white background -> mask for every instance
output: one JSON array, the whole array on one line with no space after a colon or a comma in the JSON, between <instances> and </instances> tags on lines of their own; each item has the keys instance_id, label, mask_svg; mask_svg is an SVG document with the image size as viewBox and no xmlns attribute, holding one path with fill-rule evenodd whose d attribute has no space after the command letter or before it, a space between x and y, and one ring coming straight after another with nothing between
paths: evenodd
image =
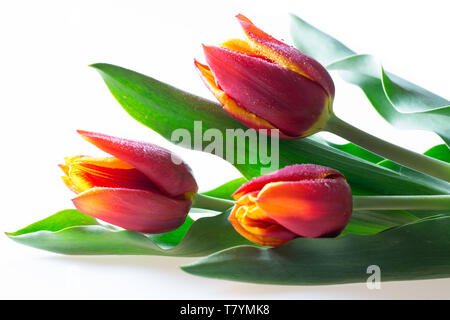
<instances>
[{"instance_id":1,"label":"white background","mask_svg":"<svg viewBox=\"0 0 450 320\"><path fill-rule=\"evenodd\" d=\"M242 12L269 33L290 43L288 13L292 12L339 39L359 53L370 53L379 57L386 69L448 98L450 63L448 56L450 49L448 16L449 8L448 1L255 1L59 1L2 1L0 5L0 67L1 193L0 231L13 231L63 209L72 207L70 199L73 195L60 180L61 173L56 165L66 156L81 154L99 155L99 151L78 136L74 130L85 129L160 144L175 151L191 165L202 190L207 190L240 175L232 166L212 156L175 147L127 115L114 99L95 70L87 66L93 62L107 62L135 70L207 98L212 98L194 70L193 57L203 60L200 43L215 44L242 34L234 15ZM86 298L215 299L388 298L450 298L450 279L408 282L382 283L382 290L370 290L363 284L314 287L257 285L199 278L184 273L177 267L195 260L184 258L111 256L69 257L25 247L10 240L1 233L0 238L0 298ZM396 130L384 121L371 107L359 89L341 81L333 74L337 88L335 111L343 119L380 137L419 152L441 142L437 136L429 132Z\"/></svg>"}]
</instances>

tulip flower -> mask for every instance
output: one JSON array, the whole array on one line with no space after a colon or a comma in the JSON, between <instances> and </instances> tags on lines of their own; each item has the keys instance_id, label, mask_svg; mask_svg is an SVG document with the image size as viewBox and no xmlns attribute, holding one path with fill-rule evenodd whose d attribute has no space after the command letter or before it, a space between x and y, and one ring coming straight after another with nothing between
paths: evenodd
<instances>
[{"instance_id":1,"label":"tulip flower","mask_svg":"<svg viewBox=\"0 0 450 320\"><path fill-rule=\"evenodd\" d=\"M170 151L156 145L113 137L98 133L78 131L82 137L102 150L114 157L102 157L76 156L65 159L65 164L60 166L65 174L62 178L66 185L78 195L72 200L76 208L81 212L117 226L130 230L148 233L163 233L179 227L185 220L198 188L190 169L184 162L174 161L175 157Z\"/></svg>"},{"instance_id":2,"label":"tulip flower","mask_svg":"<svg viewBox=\"0 0 450 320\"><path fill-rule=\"evenodd\" d=\"M246 40L235 39L224 42L221 47L209 46L203 46L208 66L195 61L196 66L205 83L230 115L252 128L257 129L280 129L280 135L286 138L304 137L321 130L327 121L332 109L332 103L334 96L334 84L326 69L315 60L296 49L277 40L256 27L251 21L242 15L236 16L247 36Z\"/></svg>"},{"instance_id":3,"label":"tulip flower","mask_svg":"<svg viewBox=\"0 0 450 320\"><path fill-rule=\"evenodd\" d=\"M236 231L249 240L262 245L277 246L298 237L316 238L321 237L333 237L339 235L346 226L351 216L352 210L352 197L351 190L344 177L341 173L333 169L321 166L309 164L289 166L274 172L254 179L242 185L232 196L236 201L229 218Z\"/></svg>"},{"instance_id":4,"label":"tulip flower","mask_svg":"<svg viewBox=\"0 0 450 320\"><path fill-rule=\"evenodd\" d=\"M274 38L255 26L248 18L240 14L236 16L246 35L245 39L232 39L219 46L203 46L207 65L195 61L195 65L203 81L231 116L253 129L267 129L270 135L271 129L278 129L280 138L289 139L306 137L322 130L334 133L376 154L410 168L441 179L450 182L450 164L397 146L366 133L339 119L332 111L332 107L335 91L333 81L326 69L318 62L297 49Z\"/></svg>"}]
</instances>

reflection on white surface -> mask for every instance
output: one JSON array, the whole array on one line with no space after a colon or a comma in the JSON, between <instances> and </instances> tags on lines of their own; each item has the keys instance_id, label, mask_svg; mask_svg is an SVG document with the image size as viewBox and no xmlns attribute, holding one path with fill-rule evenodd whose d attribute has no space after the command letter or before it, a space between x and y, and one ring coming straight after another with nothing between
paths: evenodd
<instances>
[{"instance_id":1,"label":"reflection on white surface","mask_svg":"<svg viewBox=\"0 0 450 320\"><path fill-rule=\"evenodd\" d=\"M326 286L291 286L261 285L203 278L190 275L180 270L179 266L192 262L196 258L182 258L147 256L65 256L36 250L19 245L2 236L0 240L0 251L9 252L8 259L0 260L0 299L20 298L31 299L39 298L44 299L449 299L450 279L443 279L399 282L382 282L380 291L367 289L366 283Z\"/></svg>"}]
</instances>

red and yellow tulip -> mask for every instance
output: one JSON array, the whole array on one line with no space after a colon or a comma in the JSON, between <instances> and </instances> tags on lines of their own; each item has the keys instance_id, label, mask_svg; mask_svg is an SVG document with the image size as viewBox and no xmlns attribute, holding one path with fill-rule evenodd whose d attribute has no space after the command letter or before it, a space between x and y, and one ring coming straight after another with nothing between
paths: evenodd
<instances>
[{"instance_id":1,"label":"red and yellow tulip","mask_svg":"<svg viewBox=\"0 0 450 320\"><path fill-rule=\"evenodd\" d=\"M86 140L115 157L102 157L76 156L65 159L65 164L60 166L65 174L62 178L66 185L78 195L72 200L77 209L86 214L115 225L130 230L148 233L162 233L175 229L184 222L198 188L190 169L184 162L177 164L173 155L170 151L153 144L123 139L92 132L78 131Z\"/></svg>"},{"instance_id":2,"label":"red and yellow tulip","mask_svg":"<svg viewBox=\"0 0 450 320\"><path fill-rule=\"evenodd\" d=\"M196 66L204 82L230 115L250 127L256 129L279 129L281 138L296 138L308 136L323 129L332 111L332 104L335 91L333 82L329 74L321 64L297 49L274 38L255 26L251 21L242 15L236 15L245 33L246 40L232 39L219 46L204 46L204 52L208 66L195 61Z\"/></svg>"},{"instance_id":3,"label":"red and yellow tulip","mask_svg":"<svg viewBox=\"0 0 450 320\"><path fill-rule=\"evenodd\" d=\"M258 244L270 246L277 246L298 237L316 238L321 237L333 237L339 235L348 223L352 212L352 196L350 187L341 173L331 168L310 164L288 166L277 171L251 180L240 187L233 195L236 201L230 215L229 220L237 231L246 238Z\"/></svg>"}]
</instances>

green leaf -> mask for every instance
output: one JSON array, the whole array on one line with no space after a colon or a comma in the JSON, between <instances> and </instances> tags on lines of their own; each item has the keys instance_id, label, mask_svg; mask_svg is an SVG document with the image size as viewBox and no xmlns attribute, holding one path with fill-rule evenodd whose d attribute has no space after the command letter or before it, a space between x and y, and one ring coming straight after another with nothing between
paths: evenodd
<instances>
[{"instance_id":1,"label":"green leaf","mask_svg":"<svg viewBox=\"0 0 450 320\"><path fill-rule=\"evenodd\" d=\"M407 176L412 177L419 181L427 182L434 185L441 185L442 188L446 188L449 184L444 181L414 170L408 168L400 165L390 160L385 159L379 162L378 165ZM444 160L449 158L450 152L449 148L445 145L439 145L430 149L426 152L424 154L429 156L440 160Z\"/></svg>"},{"instance_id":2,"label":"green leaf","mask_svg":"<svg viewBox=\"0 0 450 320\"><path fill-rule=\"evenodd\" d=\"M383 158L358 146L352 143L343 144L341 145L328 142L331 145L336 148L364 159L373 163L377 163L383 160Z\"/></svg>"},{"instance_id":3,"label":"green leaf","mask_svg":"<svg viewBox=\"0 0 450 320\"><path fill-rule=\"evenodd\" d=\"M373 235L392 228L397 227L417 221L419 219L408 212L394 211L354 211L348 224L342 233L341 236L348 234L367 235Z\"/></svg>"},{"instance_id":4,"label":"green leaf","mask_svg":"<svg viewBox=\"0 0 450 320\"><path fill-rule=\"evenodd\" d=\"M366 282L370 275L367 271L368 266L377 265L381 271L381 281L391 281L429 279L450 277L450 216L426 220L383 232L373 236L348 235L332 239L328 238L316 239L299 238L277 248L258 248L247 246L232 248L218 252L181 268L188 273L205 277L257 283L293 285L323 285Z\"/></svg>"},{"instance_id":5,"label":"green leaf","mask_svg":"<svg viewBox=\"0 0 450 320\"><path fill-rule=\"evenodd\" d=\"M163 249L168 249L172 248L176 246L181 242L188 231L194 222L192 218L188 216L182 226L172 231L166 233L160 234L148 235L148 237L160 247Z\"/></svg>"},{"instance_id":6,"label":"green leaf","mask_svg":"<svg viewBox=\"0 0 450 320\"><path fill-rule=\"evenodd\" d=\"M372 55L358 55L337 40L317 29L294 15L292 21L291 34L295 44L298 49L315 58L322 63L330 70L339 71L343 79L360 87L364 92L378 113L391 124L400 128L426 130L436 132L449 146L450 140L450 132L449 128L450 118L450 101L443 98L410 82L395 75L384 71L380 63Z\"/></svg>"},{"instance_id":7,"label":"green leaf","mask_svg":"<svg viewBox=\"0 0 450 320\"><path fill-rule=\"evenodd\" d=\"M239 128L246 129L246 127L233 119L215 103L179 90L171 86L149 77L117 66L101 63L90 65L100 72L108 87L113 95L122 106L134 119L147 126L151 125L151 128L166 138L170 140L175 129L186 129L193 134L194 132L194 124L193 120L202 120L203 129L214 128ZM191 148L190 144L185 147Z\"/></svg>"},{"instance_id":8,"label":"green leaf","mask_svg":"<svg viewBox=\"0 0 450 320\"><path fill-rule=\"evenodd\" d=\"M240 186L248 181L247 179L242 177L243 178L238 178L230 181L212 190L204 192L202 192L202 194L213 197L230 200L234 200L232 196L231 196Z\"/></svg>"},{"instance_id":9,"label":"green leaf","mask_svg":"<svg viewBox=\"0 0 450 320\"><path fill-rule=\"evenodd\" d=\"M11 233L7 233L8 236L19 236L40 231L48 231L52 232L61 230L62 229L74 226L80 226L97 225L99 224L95 218L91 217L80 212L74 209L66 209L68 210L63 210L51 216L30 225L15 232Z\"/></svg>"},{"instance_id":10,"label":"green leaf","mask_svg":"<svg viewBox=\"0 0 450 320\"><path fill-rule=\"evenodd\" d=\"M449 162L450 164L450 150L446 145L442 144L440 145L438 145L431 148L424 153L425 155L438 159L442 161Z\"/></svg>"},{"instance_id":11,"label":"green leaf","mask_svg":"<svg viewBox=\"0 0 450 320\"><path fill-rule=\"evenodd\" d=\"M297 16L292 14L291 15L291 36L296 47L303 52L312 56L322 64L326 65L338 59L344 58L355 54L356 53L340 42L332 37L311 25Z\"/></svg>"},{"instance_id":12,"label":"green leaf","mask_svg":"<svg viewBox=\"0 0 450 320\"><path fill-rule=\"evenodd\" d=\"M203 256L227 248L239 245L250 244L250 242L240 236L227 220L229 212L225 212L216 216L201 218L195 221L189 218L182 226L171 232L160 235L149 235L121 229L108 225L99 224L96 220L76 210L64 210L14 233L7 233L8 237L19 243L36 248L63 254L76 255L153 255L176 256Z\"/></svg>"},{"instance_id":13,"label":"green leaf","mask_svg":"<svg viewBox=\"0 0 450 320\"><path fill-rule=\"evenodd\" d=\"M385 159L384 158L378 155L364 149L352 143L338 144L330 142L323 138L316 136L314 136L309 139L314 139L314 140L325 144L333 147L340 150L353 155L357 157L368 161L373 163L377 163L382 161Z\"/></svg>"},{"instance_id":14,"label":"green leaf","mask_svg":"<svg viewBox=\"0 0 450 320\"><path fill-rule=\"evenodd\" d=\"M371 162L380 164L386 159L362 148L352 143L340 144L333 143L326 140L317 136L313 136L314 140L322 143L327 144L335 148L351 154L360 158ZM445 144L441 144L433 147L423 153L426 155L433 158L450 163L450 150Z\"/></svg>"},{"instance_id":15,"label":"green leaf","mask_svg":"<svg viewBox=\"0 0 450 320\"><path fill-rule=\"evenodd\" d=\"M154 130L173 143L173 131L185 128L192 137L196 138L207 130L212 129L218 130L226 137L226 129L246 129L242 124L232 118L223 110L219 104L208 101L185 92L146 76L120 67L108 64L93 64L100 73L111 92L118 101L129 114L138 121ZM444 194L449 191L449 186L435 185L431 182L417 180L382 167L312 139L307 138L295 140L279 140L279 166L273 170L293 164L300 163L313 163L335 168L344 174L351 186L354 193L359 194ZM232 163L248 179L261 175L261 169L269 167L259 158L257 162L253 164L248 161L236 162L233 157ZM227 149L227 145L223 143L223 152L220 156L225 157L231 151L236 155L238 147L235 143L233 150ZM249 148L249 143L245 143L246 160L250 153L255 151L255 147ZM179 144L188 148L195 148L194 144L184 140ZM201 128L196 128L195 121L201 121Z\"/></svg>"}]
</instances>

